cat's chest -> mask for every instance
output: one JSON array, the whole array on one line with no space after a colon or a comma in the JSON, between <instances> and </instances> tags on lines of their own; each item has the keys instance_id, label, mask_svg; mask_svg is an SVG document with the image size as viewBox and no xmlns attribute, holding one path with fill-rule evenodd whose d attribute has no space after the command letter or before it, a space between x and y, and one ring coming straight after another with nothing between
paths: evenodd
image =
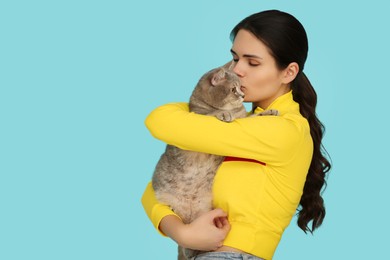
<instances>
[{"instance_id":1,"label":"cat's chest","mask_svg":"<svg viewBox=\"0 0 390 260\"><path fill-rule=\"evenodd\" d=\"M219 166L223 159L223 157L219 156L202 153L188 151L184 151L183 155L182 160L184 171L185 173L190 175L197 174L206 174L211 172L215 172L216 168Z\"/></svg>"}]
</instances>

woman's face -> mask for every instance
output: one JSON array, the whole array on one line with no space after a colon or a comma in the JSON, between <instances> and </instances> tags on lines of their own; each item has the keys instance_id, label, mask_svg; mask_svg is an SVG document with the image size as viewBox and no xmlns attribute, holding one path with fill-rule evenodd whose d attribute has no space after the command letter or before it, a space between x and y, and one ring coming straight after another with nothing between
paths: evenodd
<instances>
[{"instance_id":1,"label":"woman's face","mask_svg":"<svg viewBox=\"0 0 390 260\"><path fill-rule=\"evenodd\" d=\"M275 59L271 56L265 44L248 31L244 30L239 30L234 40L231 52L235 63L233 70L240 78L241 82L241 89L245 95L244 102L252 102L257 106L259 106L265 109L278 97L286 93L290 90L290 86L286 81L285 76L287 72L284 70L279 70L276 65Z\"/></svg>"}]
</instances>

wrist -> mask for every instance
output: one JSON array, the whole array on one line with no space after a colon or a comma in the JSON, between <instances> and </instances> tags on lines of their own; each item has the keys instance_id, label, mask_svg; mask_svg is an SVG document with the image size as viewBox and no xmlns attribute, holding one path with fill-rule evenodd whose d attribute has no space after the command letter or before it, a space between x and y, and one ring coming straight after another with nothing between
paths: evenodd
<instances>
[{"instance_id":1,"label":"wrist","mask_svg":"<svg viewBox=\"0 0 390 260\"><path fill-rule=\"evenodd\" d=\"M181 222L181 224L177 226L176 227L175 237L172 237L172 239L174 239L178 245L184 248L190 248L190 244L189 246L188 241L189 236L187 235L191 232L187 231L189 230L189 225Z\"/></svg>"}]
</instances>

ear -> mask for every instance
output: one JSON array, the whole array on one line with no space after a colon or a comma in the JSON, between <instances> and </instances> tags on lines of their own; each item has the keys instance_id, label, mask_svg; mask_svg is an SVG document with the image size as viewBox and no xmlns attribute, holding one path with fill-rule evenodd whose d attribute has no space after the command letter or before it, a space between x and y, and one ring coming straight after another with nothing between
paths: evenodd
<instances>
[{"instance_id":1,"label":"ear","mask_svg":"<svg viewBox=\"0 0 390 260\"><path fill-rule=\"evenodd\" d=\"M299 65L295 62L291 62L283 71L283 76L282 83L288 84L294 80L299 72Z\"/></svg>"},{"instance_id":2,"label":"ear","mask_svg":"<svg viewBox=\"0 0 390 260\"><path fill-rule=\"evenodd\" d=\"M227 70L231 70L230 71L234 68L234 61L232 61L234 60L230 61L221 67Z\"/></svg>"},{"instance_id":3,"label":"ear","mask_svg":"<svg viewBox=\"0 0 390 260\"><path fill-rule=\"evenodd\" d=\"M211 84L214 86L219 84L225 77L225 69L222 68L218 70L213 76L211 80Z\"/></svg>"}]
</instances>

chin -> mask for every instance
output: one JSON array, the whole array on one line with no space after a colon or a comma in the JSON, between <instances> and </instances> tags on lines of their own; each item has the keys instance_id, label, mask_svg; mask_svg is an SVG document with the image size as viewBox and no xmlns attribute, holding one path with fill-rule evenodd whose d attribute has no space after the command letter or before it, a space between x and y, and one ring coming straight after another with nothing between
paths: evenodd
<instances>
[{"instance_id":1,"label":"chin","mask_svg":"<svg viewBox=\"0 0 390 260\"><path fill-rule=\"evenodd\" d=\"M246 103L250 102L254 102L256 101L252 98L245 96L243 102L247 102Z\"/></svg>"}]
</instances>

